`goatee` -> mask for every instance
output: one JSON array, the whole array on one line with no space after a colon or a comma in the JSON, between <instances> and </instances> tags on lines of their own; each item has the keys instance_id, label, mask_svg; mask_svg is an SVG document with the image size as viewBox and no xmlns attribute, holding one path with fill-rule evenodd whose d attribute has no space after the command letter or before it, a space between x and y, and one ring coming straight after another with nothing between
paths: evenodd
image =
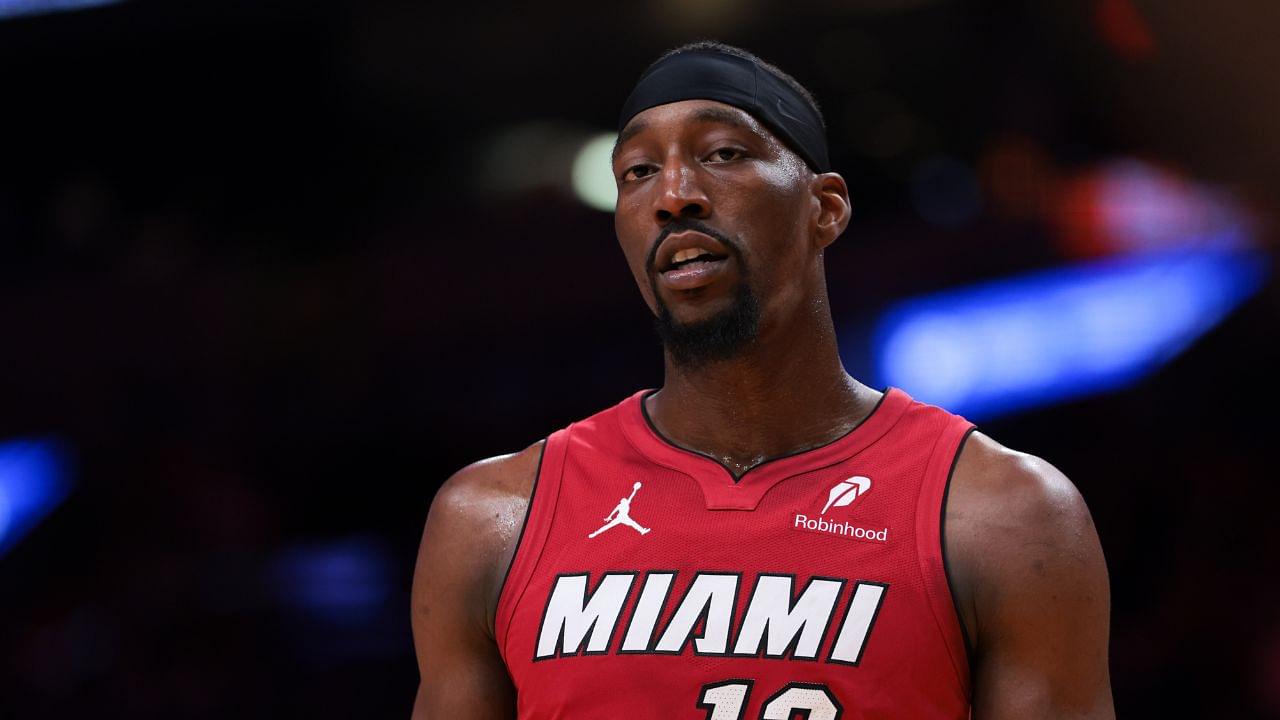
<instances>
[{"instance_id":1,"label":"goatee","mask_svg":"<svg viewBox=\"0 0 1280 720\"><path fill-rule=\"evenodd\" d=\"M656 292L658 312L655 321L655 328L673 363L688 368L699 368L711 363L732 359L745 353L755 340L759 329L760 309L757 297L746 282L739 282L730 307L709 318L689 323L681 323L674 318L669 309Z\"/></svg>"}]
</instances>

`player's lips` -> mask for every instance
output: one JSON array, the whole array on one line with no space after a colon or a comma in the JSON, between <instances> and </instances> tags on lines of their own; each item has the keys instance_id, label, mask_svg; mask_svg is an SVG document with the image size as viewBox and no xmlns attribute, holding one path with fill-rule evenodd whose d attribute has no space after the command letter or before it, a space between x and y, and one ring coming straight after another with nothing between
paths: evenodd
<instances>
[{"instance_id":1,"label":"player's lips","mask_svg":"<svg viewBox=\"0 0 1280 720\"><path fill-rule=\"evenodd\" d=\"M699 288L711 283L727 269L729 255L728 249L719 241L703 233L695 231L685 231L667 236L658 249L655 264L662 284L673 290L689 290Z\"/></svg>"}]
</instances>

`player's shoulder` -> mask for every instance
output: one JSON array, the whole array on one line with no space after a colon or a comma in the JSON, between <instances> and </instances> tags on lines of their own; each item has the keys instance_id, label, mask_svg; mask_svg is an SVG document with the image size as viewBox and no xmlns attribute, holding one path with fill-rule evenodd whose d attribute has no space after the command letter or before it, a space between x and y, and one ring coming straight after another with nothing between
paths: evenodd
<instances>
[{"instance_id":1,"label":"player's shoulder","mask_svg":"<svg viewBox=\"0 0 1280 720\"><path fill-rule=\"evenodd\" d=\"M540 440L521 451L487 458L470 464L457 471L442 484L432 503L431 518L440 522L502 526L511 519L504 516L514 509L523 510L529 499L536 479L545 441Z\"/></svg>"},{"instance_id":2,"label":"player's shoulder","mask_svg":"<svg viewBox=\"0 0 1280 720\"><path fill-rule=\"evenodd\" d=\"M425 595L430 579L446 577L470 588L481 607L493 604L495 593L515 545L526 514L544 442L540 441L519 452L489 458L470 464L454 473L437 491L426 520L415 578L415 596Z\"/></svg>"},{"instance_id":3,"label":"player's shoulder","mask_svg":"<svg viewBox=\"0 0 1280 720\"><path fill-rule=\"evenodd\" d=\"M544 442L540 441L519 452L490 458L466 466L447 479L437 492L427 517L415 569L412 595L415 618L425 617L442 604L469 608L476 623L492 637L494 612L499 588L523 524Z\"/></svg>"},{"instance_id":4,"label":"player's shoulder","mask_svg":"<svg viewBox=\"0 0 1280 720\"><path fill-rule=\"evenodd\" d=\"M1070 587L1105 588L1105 566L1090 512L1076 486L1054 466L1039 457L1007 448L984 434L972 432L958 456L948 492L943 531L949 578L963 622L974 642L973 629L981 629L980 614L1002 606L1001 598L1016 596L1047 598L1060 596Z\"/></svg>"},{"instance_id":5,"label":"player's shoulder","mask_svg":"<svg viewBox=\"0 0 1280 720\"><path fill-rule=\"evenodd\" d=\"M1077 523L1089 522L1089 511L1077 487L1060 471L1044 459L1008 448L982 432L972 432L960 452L952 477L948 500L948 521L955 515L989 528L996 527L1006 531L1047 534L1070 531Z\"/></svg>"},{"instance_id":6,"label":"player's shoulder","mask_svg":"<svg viewBox=\"0 0 1280 720\"><path fill-rule=\"evenodd\" d=\"M635 407L644 391L640 391L588 416L518 452L491 457L470 464L457 471L442 484L432 504L432 515L445 514L458 521L484 523L487 527L514 503L522 515L531 496L548 442L560 442L562 451L571 434L580 445L606 449L612 447L611 440L619 435L620 416Z\"/></svg>"},{"instance_id":7,"label":"player's shoulder","mask_svg":"<svg viewBox=\"0 0 1280 720\"><path fill-rule=\"evenodd\" d=\"M946 502L943 542L950 586L971 652L981 653L1002 642L1017 642L1017 636L1051 637L1054 629L1037 620L1048 613L1105 628L1108 588L1105 561L1088 507L1074 484L1059 470L1041 458L1007 448L984 434L975 432L970 434L956 461Z\"/></svg>"}]
</instances>

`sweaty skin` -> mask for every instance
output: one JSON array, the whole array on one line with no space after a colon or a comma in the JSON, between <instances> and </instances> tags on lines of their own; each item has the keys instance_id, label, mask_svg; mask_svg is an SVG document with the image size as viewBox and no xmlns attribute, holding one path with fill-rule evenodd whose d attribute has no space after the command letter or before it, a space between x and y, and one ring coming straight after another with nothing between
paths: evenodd
<instances>
[{"instance_id":1,"label":"sweaty skin","mask_svg":"<svg viewBox=\"0 0 1280 720\"><path fill-rule=\"evenodd\" d=\"M654 310L656 291L677 321L696 322L729 307L736 282L749 282L761 301L760 334L743 355L693 368L666 361L663 389L646 399L649 415L662 434L683 446L720 458L739 475L764 459L817 447L845 434L869 414L882 394L850 378L840 363L826 292L822 253L847 227L851 210L844 180L836 173L816 174L747 113L715 101L691 100L651 108L631 119L613 161L620 192L614 222L621 247L646 303ZM960 451L945 509L944 544L952 587L969 646L975 720L1114 718L1108 670L1109 588L1104 558L1087 507L1071 482L1044 460L1012 451L975 431ZM541 442L522 451L472 464L451 477L437 494L426 523L413 583L412 620L421 680L413 712L415 720L515 718L515 693L494 641L494 616L503 578L513 555L542 450ZM662 229L678 218L698 220L738 243L748 274L730 258L709 283L690 290L674 287L652 277L646 262Z\"/></svg>"}]
</instances>

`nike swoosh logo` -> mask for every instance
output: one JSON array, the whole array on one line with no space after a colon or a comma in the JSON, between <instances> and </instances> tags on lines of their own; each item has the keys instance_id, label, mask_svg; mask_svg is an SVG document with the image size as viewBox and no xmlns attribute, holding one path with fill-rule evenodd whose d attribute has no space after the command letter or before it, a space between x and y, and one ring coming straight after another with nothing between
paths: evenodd
<instances>
[{"instance_id":1,"label":"nike swoosh logo","mask_svg":"<svg viewBox=\"0 0 1280 720\"><path fill-rule=\"evenodd\" d=\"M775 99L778 111L781 115L793 121L802 123L803 121L788 112L785 108L781 97Z\"/></svg>"}]
</instances>

